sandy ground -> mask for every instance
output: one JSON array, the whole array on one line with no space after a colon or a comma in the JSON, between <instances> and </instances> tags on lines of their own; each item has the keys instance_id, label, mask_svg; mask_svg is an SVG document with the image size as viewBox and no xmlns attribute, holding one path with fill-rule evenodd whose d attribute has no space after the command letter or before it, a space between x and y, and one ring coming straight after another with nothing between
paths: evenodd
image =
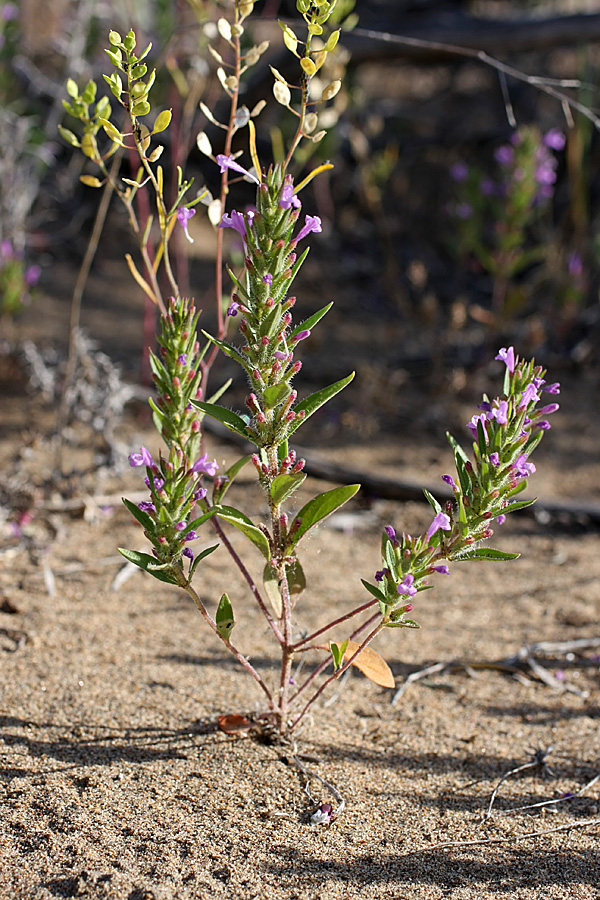
<instances>
[{"instance_id":1,"label":"sandy ground","mask_svg":"<svg viewBox=\"0 0 600 900\"><path fill-rule=\"evenodd\" d=\"M218 714L251 711L261 702L252 682L224 653L187 596L138 572L116 591L110 588L119 567L115 546L142 547L143 537L117 502L85 520L80 513L37 512L28 547L7 534L0 560L0 898L47 900L58 897L131 900L206 898L313 900L320 898L455 899L600 898L599 781L570 799L599 773L599 648L545 660L553 688L525 670L514 673L478 667L478 663L510 656L527 643L599 637L600 569L597 528L588 522L541 525L530 518L513 516L495 537L494 545L524 554L514 564L454 564L452 576L422 597L415 612L421 631L388 631L377 644L401 687L410 672L435 661L459 659L471 664L412 683L400 699L354 672L334 704L317 706L297 740L307 768L335 785L346 807L330 826L312 826L308 819L320 802L337 802L316 778L307 797L304 778L290 762L290 749L226 735L215 726ZM313 627L366 599L359 580L378 568L379 529L388 522L408 531L426 527L430 517L425 505L374 500L349 507L350 518L329 520L307 543L302 557L310 586L297 609L296 626ZM537 481L530 487L542 496L599 502L596 422L575 406L571 417L560 418L546 440ZM276 679L276 646L221 549L205 562L198 590L211 608L227 588L238 613L237 641L266 679ZM418 442L382 440L375 445L323 451L332 459L387 474L397 472L432 480L432 459ZM33 400L16 398L1 450L12 460L20 429L34 421L43 429L43 408ZM547 765L523 769L501 783L491 817L483 821L493 789L506 772L532 761L534 750L548 750ZM233 499L260 516L260 497L243 481ZM140 489L136 471L103 485L118 495ZM138 422L128 421L125 431L132 447L153 439ZM573 429L579 429L577 466L569 464ZM219 462L233 458L232 448L212 444ZM436 478L447 466L447 450L440 451ZM44 568L55 576L55 592L49 595ZM309 480L303 497L325 486ZM550 806L510 811L552 799ZM44 453L41 438L30 453ZM246 554L242 536L231 537Z\"/></svg>"}]
</instances>

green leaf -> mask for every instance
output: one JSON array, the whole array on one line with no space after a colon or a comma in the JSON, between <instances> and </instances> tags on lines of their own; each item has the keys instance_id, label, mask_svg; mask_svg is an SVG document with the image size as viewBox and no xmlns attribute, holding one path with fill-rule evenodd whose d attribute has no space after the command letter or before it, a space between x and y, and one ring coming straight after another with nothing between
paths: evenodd
<instances>
[{"instance_id":1,"label":"green leaf","mask_svg":"<svg viewBox=\"0 0 600 900\"><path fill-rule=\"evenodd\" d=\"M66 83L66 89L69 96L74 99L78 98L79 94L78 87L76 83L73 79L69 78Z\"/></svg>"},{"instance_id":2,"label":"green leaf","mask_svg":"<svg viewBox=\"0 0 600 900\"><path fill-rule=\"evenodd\" d=\"M268 561L271 555L268 539L264 533L256 526L252 522L245 514L236 509L225 506L215 507L217 515L237 528L256 546Z\"/></svg>"},{"instance_id":3,"label":"green leaf","mask_svg":"<svg viewBox=\"0 0 600 900\"><path fill-rule=\"evenodd\" d=\"M218 420L231 431L248 439L248 433L246 429L246 422L238 415L232 411L218 405L213 404L201 401L191 400L192 406Z\"/></svg>"},{"instance_id":4,"label":"green leaf","mask_svg":"<svg viewBox=\"0 0 600 900\"><path fill-rule=\"evenodd\" d=\"M194 559L189 571L188 581L191 581L195 571L200 561L201 561L217 549L221 544L216 544L206 549L198 554Z\"/></svg>"},{"instance_id":5,"label":"green leaf","mask_svg":"<svg viewBox=\"0 0 600 900\"><path fill-rule=\"evenodd\" d=\"M272 385L266 388L263 393L264 404L267 409L271 409L276 407L285 401L291 393L292 389L286 382L283 382L278 384Z\"/></svg>"},{"instance_id":6,"label":"green leaf","mask_svg":"<svg viewBox=\"0 0 600 900\"><path fill-rule=\"evenodd\" d=\"M339 645L332 641L329 642L330 650L332 654L334 665L334 669L337 671L342 664L343 658L350 639L346 639L343 643Z\"/></svg>"},{"instance_id":7,"label":"green leaf","mask_svg":"<svg viewBox=\"0 0 600 900\"><path fill-rule=\"evenodd\" d=\"M455 556L449 557L460 560L470 560L475 559L479 560L502 561L513 560L519 558L520 554L504 552L493 548L479 548L477 549L466 549L459 552Z\"/></svg>"},{"instance_id":8,"label":"green leaf","mask_svg":"<svg viewBox=\"0 0 600 900\"><path fill-rule=\"evenodd\" d=\"M227 594L223 593L218 606L215 619L218 634L225 640L228 641L235 624L235 621L232 606Z\"/></svg>"},{"instance_id":9,"label":"green leaf","mask_svg":"<svg viewBox=\"0 0 600 900\"><path fill-rule=\"evenodd\" d=\"M442 509L439 503L427 489L423 488L423 492L427 500L434 510L435 514L441 513Z\"/></svg>"},{"instance_id":10,"label":"green leaf","mask_svg":"<svg viewBox=\"0 0 600 900\"><path fill-rule=\"evenodd\" d=\"M274 504L279 505L285 501L304 481L307 478L305 473L300 472L298 473L287 473L276 476L271 483L271 496Z\"/></svg>"},{"instance_id":11,"label":"green leaf","mask_svg":"<svg viewBox=\"0 0 600 900\"><path fill-rule=\"evenodd\" d=\"M136 36L134 31L130 30L124 39L123 43L127 51L130 53L135 49L136 43Z\"/></svg>"},{"instance_id":12,"label":"green leaf","mask_svg":"<svg viewBox=\"0 0 600 900\"><path fill-rule=\"evenodd\" d=\"M151 518L149 514L139 509L137 505L126 498L122 498L122 501L126 507L138 522L142 525L145 530L151 534L154 534L156 530L156 522Z\"/></svg>"},{"instance_id":13,"label":"green leaf","mask_svg":"<svg viewBox=\"0 0 600 900\"><path fill-rule=\"evenodd\" d=\"M202 332L206 338L218 347L230 358L239 364L246 371L248 371L248 363L236 348L223 341L218 340L203 330Z\"/></svg>"},{"instance_id":14,"label":"green leaf","mask_svg":"<svg viewBox=\"0 0 600 900\"><path fill-rule=\"evenodd\" d=\"M297 334L304 330L312 330L315 325L323 318L333 305L333 302L331 302L301 323L290 333L290 338L292 338Z\"/></svg>"},{"instance_id":15,"label":"green leaf","mask_svg":"<svg viewBox=\"0 0 600 900\"><path fill-rule=\"evenodd\" d=\"M378 601L382 603L386 606L390 605L389 601L383 592L379 588L363 579L360 579L363 585Z\"/></svg>"},{"instance_id":16,"label":"green leaf","mask_svg":"<svg viewBox=\"0 0 600 900\"><path fill-rule=\"evenodd\" d=\"M360 488L359 484L337 487L319 495L308 502L298 513L290 529L291 532L297 523L301 523L290 537L290 546L294 546L314 526L343 505L355 495Z\"/></svg>"},{"instance_id":17,"label":"green leaf","mask_svg":"<svg viewBox=\"0 0 600 900\"><path fill-rule=\"evenodd\" d=\"M122 548L118 548L119 552L130 562L142 569L155 578L162 582L178 585L179 583L175 575L168 571L170 564L164 565L159 564L155 558L147 554L132 550Z\"/></svg>"},{"instance_id":18,"label":"green leaf","mask_svg":"<svg viewBox=\"0 0 600 900\"><path fill-rule=\"evenodd\" d=\"M508 514L521 509L526 508L530 506L536 502L537 498L529 500L517 501L508 505L508 506L502 509L499 514Z\"/></svg>"},{"instance_id":19,"label":"green leaf","mask_svg":"<svg viewBox=\"0 0 600 900\"><path fill-rule=\"evenodd\" d=\"M198 528L214 515L215 515L217 511L216 507L212 507L209 511L200 516L193 520L186 526L187 530L186 532Z\"/></svg>"},{"instance_id":20,"label":"green leaf","mask_svg":"<svg viewBox=\"0 0 600 900\"><path fill-rule=\"evenodd\" d=\"M353 380L355 374L353 371L349 376L309 396L296 405L295 409L296 413L304 411L307 414L301 419L296 416L296 419L290 423L289 432L290 435L318 409L338 393Z\"/></svg>"},{"instance_id":21,"label":"green leaf","mask_svg":"<svg viewBox=\"0 0 600 900\"><path fill-rule=\"evenodd\" d=\"M227 491L240 471L251 459L251 455L247 455L238 460L221 475L220 474L221 484L217 487L218 482L215 480L215 486L213 490L212 500L213 504L217 504L221 502Z\"/></svg>"}]
</instances>

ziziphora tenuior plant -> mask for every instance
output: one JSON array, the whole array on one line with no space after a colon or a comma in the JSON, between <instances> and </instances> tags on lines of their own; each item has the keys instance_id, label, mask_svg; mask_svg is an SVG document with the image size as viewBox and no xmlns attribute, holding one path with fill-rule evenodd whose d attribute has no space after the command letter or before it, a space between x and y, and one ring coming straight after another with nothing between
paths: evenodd
<instances>
[{"instance_id":1,"label":"ziziphora tenuior plant","mask_svg":"<svg viewBox=\"0 0 600 900\"><path fill-rule=\"evenodd\" d=\"M474 437L472 459L451 436L457 476L443 475L455 496L443 507L426 491L435 516L424 535L398 534L391 524L382 531L382 568L363 584L367 593L364 602L309 632L301 627L299 599L307 586L299 555L302 542L313 528L354 496L360 485L342 486L320 493L294 512L294 492L305 482L304 463L289 444L296 431L317 410L351 382L353 374L300 400L293 381L301 369L300 348L329 310L331 303L298 323L293 318L297 300L289 291L308 252L308 237L322 232L320 217L304 213L298 193L324 166L320 166L296 186L290 168L302 139L319 141L317 102L327 102L340 88L335 82L312 96L312 80L337 42L339 31L320 39L336 0L298 0L297 7L307 26L306 40L302 43L290 26L282 24L284 44L300 60L300 84L296 88L275 71L274 97L297 117L298 124L285 159L263 169L257 156L254 126L249 127L250 168L244 167L230 151L216 156L225 188L232 172L256 185L255 207L242 212L221 210L220 229L235 229L243 243L244 261L242 272L230 271L233 287L224 321L238 325L239 338L227 341L221 327L201 348L197 332L198 314L192 301L175 293L163 310L156 354L150 356L157 395L151 402L155 425L168 450L156 458L144 447L130 455L131 466L145 468L149 498L140 504L124 501L151 544L152 554L122 549L121 554L157 579L183 588L192 597L209 626L256 682L264 694L264 707L255 711L251 718L284 736L296 730L322 692L354 664L380 685L394 686L390 669L369 645L383 628L419 627L410 616L417 594L430 587L432 576L449 574L448 562L467 559L508 560L518 556L485 546L494 522L501 524L506 515L534 501L517 499L535 468L529 457L550 425L545 417L558 407L554 402L538 409L542 391L558 394L559 385L545 383L543 368L515 356L513 347L503 348L497 356L507 365L502 395L491 401L486 397L469 425ZM240 604L224 592L212 613L192 585L203 561L222 544L244 577L281 651L278 684L269 684L231 640ZM239 364L249 385L243 415L216 403L224 388L206 400L203 360L211 345ZM253 444L256 450L221 473L202 447L202 417L209 415ZM245 512L224 503L228 489L245 464L252 465L265 497L266 523L255 523ZM242 19L250 14L253 4L236 0L234 25L218 29L234 50L238 75L222 78L231 97L239 82L239 39ZM227 535L226 525L236 527L263 558L263 584L257 584ZM160 251L164 256L175 216L185 227L195 201L163 211ZM111 58L118 69L124 66L123 53L133 53L135 34L122 41L113 31ZM325 652L324 660L301 681L297 663L309 651ZM131 113L134 133L143 108L132 104L126 88L107 78ZM214 529L220 542L194 554L193 548L201 527ZM334 628L348 634L342 641L318 642ZM148 177L135 190L149 184L160 190L160 179ZM202 139L206 154L213 153Z\"/></svg>"}]
</instances>

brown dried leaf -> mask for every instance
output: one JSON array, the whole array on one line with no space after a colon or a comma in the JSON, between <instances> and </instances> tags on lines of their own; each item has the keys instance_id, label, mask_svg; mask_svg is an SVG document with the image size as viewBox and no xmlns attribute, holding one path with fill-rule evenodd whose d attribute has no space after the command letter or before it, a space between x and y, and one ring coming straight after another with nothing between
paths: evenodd
<instances>
[{"instance_id":1,"label":"brown dried leaf","mask_svg":"<svg viewBox=\"0 0 600 900\"><path fill-rule=\"evenodd\" d=\"M380 686L391 688L395 688L395 683L393 674L386 661L375 651L371 648L367 646L352 664L358 668L365 676ZM349 639L344 658L349 659L358 649L360 644Z\"/></svg>"},{"instance_id":2,"label":"brown dried leaf","mask_svg":"<svg viewBox=\"0 0 600 900\"><path fill-rule=\"evenodd\" d=\"M244 716L236 714L227 714L218 717L218 727L225 733L231 735L245 736L253 726L252 722Z\"/></svg>"}]
</instances>

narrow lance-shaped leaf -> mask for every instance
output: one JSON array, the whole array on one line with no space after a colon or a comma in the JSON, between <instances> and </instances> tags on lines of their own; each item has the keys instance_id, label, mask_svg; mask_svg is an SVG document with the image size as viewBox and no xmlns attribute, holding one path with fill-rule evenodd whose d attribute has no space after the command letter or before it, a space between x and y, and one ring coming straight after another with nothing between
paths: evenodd
<instances>
[{"instance_id":1,"label":"narrow lance-shaped leaf","mask_svg":"<svg viewBox=\"0 0 600 900\"><path fill-rule=\"evenodd\" d=\"M216 544L212 546L197 554L190 568L189 573L188 579L190 582L199 563L218 548L221 545Z\"/></svg>"},{"instance_id":2,"label":"narrow lance-shaped leaf","mask_svg":"<svg viewBox=\"0 0 600 900\"><path fill-rule=\"evenodd\" d=\"M296 414L296 419L290 423L289 434L295 432L300 426L304 422L317 410L349 384L353 379L355 374L353 371L349 376L311 395L303 400L295 406L295 413L304 412L305 416L300 419Z\"/></svg>"},{"instance_id":3,"label":"narrow lance-shaped leaf","mask_svg":"<svg viewBox=\"0 0 600 900\"><path fill-rule=\"evenodd\" d=\"M306 474L302 473L285 473L275 477L271 484L271 496L275 505L280 505L303 483L306 478Z\"/></svg>"},{"instance_id":4,"label":"narrow lance-shaped leaf","mask_svg":"<svg viewBox=\"0 0 600 900\"><path fill-rule=\"evenodd\" d=\"M360 488L359 484L338 487L323 493L309 501L298 513L290 529L292 533L289 543L290 547L298 543L307 532L313 527L343 505L355 495ZM295 524L300 523L295 530Z\"/></svg>"},{"instance_id":5,"label":"narrow lance-shaped leaf","mask_svg":"<svg viewBox=\"0 0 600 900\"><path fill-rule=\"evenodd\" d=\"M140 509L137 505L126 498L122 498L122 501L126 507L134 517L148 533L154 533L156 529L156 523L147 513Z\"/></svg>"},{"instance_id":6,"label":"narrow lance-shaped leaf","mask_svg":"<svg viewBox=\"0 0 600 900\"><path fill-rule=\"evenodd\" d=\"M270 549L268 540L265 534L242 512L234 508L223 506L216 508L217 515L237 528L248 537L251 542L256 546L268 561L270 558Z\"/></svg>"},{"instance_id":7,"label":"narrow lance-shaped leaf","mask_svg":"<svg viewBox=\"0 0 600 900\"><path fill-rule=\"evenodd\" d=\"M330 303L299 324L290 334L290 338L292 338L297 334L304 330L312 330L317 323L323 318L333 305L333 302Z\"/></svg>"},{"instance_id":8,"label":"narrow lance-shaped leaf","mask_svg":"<svg viewBox=\"0 0 600 900\"><path fill-rule=\"evenodd\" d=\"M246 429L246 422L238 415L230 410L215 404L199 401L191 400L191 405L202 412L209 415L219 421L231 431L248 439L248 433Z\"/></svg>"},{"instance_id":9,"label":"narrow lance-shaped leaf","mask_svg":"<svg viewBox=\"0 0 600 900\"><path fill-rule=\"evenodd\" d=\"M462 561L475 559L479 560L502 561L513 560L519 558L520 554L501 551L493 548L466 549L458 552L455 556L449 558L454 558Z\"/></svg>"},{"instance_id":10,"label":"narrow lance-shaped leaf","mask_svg":"<svg viewBox=\"0 0 600 900\"><path fill-rule=\"evenodd\" d=\"M177 578L169 571L169 567L161 567L153 556L136 551L122 548L118 548L121 555L130 562L147 572L159 581L176 585L179 583Z\"/></svg>"}]
</instances>

